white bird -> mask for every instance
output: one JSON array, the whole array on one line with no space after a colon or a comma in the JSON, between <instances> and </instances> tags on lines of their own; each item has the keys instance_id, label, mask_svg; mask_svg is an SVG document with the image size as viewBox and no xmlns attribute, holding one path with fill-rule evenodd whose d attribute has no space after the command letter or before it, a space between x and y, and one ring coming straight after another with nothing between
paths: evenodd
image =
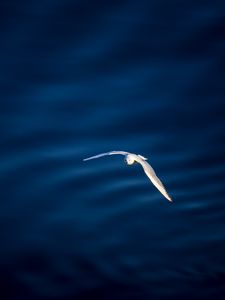
<instances>
[{"instance_id":1,"label":"white bird","mask_svg":"<svg viewBox=\"0 0 225 300\"><path fill-rule=\"evenodd\" d=\"M165 198L171 202L173 201L172 199L167 192L164 186L158 177L153 169L146 160L148 159L144 157L143 156L123 151L111 151L109 152L103 153L90 157L83 159L83 161L85 161L98 158L109 155L114 155L118 154L126 156L125 157L125 162L129 165L131 165L136 162L141 164L142 168L143 166L144 171L149 178L153 184L165 197Z\"/></svg>"}]
</instances>

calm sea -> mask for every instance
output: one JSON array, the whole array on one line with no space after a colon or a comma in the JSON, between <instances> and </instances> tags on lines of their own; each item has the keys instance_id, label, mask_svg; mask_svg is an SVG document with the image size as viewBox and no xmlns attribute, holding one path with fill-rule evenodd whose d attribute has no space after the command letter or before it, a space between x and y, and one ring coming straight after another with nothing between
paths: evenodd
<instances>
[{"instance_id":1,"label":"calm sea","mask_svg":"<svg viewBox=\"0 0 225 300\"><path fill-rule=\"evenodd\" d=\"M0 1L0 129L0 299L46 300L99 299L116 300L175 299L225 299L225 127L225 3L221 1L104 1L41 0L37 1ZM112 150L122 150L145 155L173 198L173 204L167 201L150 182L139 165L127 166L121 156L111 156L84 162L83 158Z\"/></svg>"}]
</instances>

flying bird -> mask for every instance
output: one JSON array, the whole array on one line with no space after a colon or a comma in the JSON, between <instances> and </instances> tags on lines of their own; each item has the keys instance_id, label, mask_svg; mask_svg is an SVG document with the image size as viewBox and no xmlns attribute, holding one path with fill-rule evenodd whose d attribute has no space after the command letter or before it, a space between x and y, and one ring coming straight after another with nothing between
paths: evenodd
<instances>
[{"instance_id":1,"label":"flying bird","mask_svg":"<svg viewBox=\"0 0 225 300\"><path fill-rule=\"evenodd\" d=\"M167 192L164 186L158 177L153 169L147 161L147 158L144 157L138 154L135 154L123 151L111 151L109 152L103 153L93 156L83 159L83 161L86 161L98 158L109 155L117 155L117 154L126 156L125 157L125 162L129 165L131 165L135 163L135 162L139 163L143 167L144 171L153 184L162 194L167 200L171 202L173 201L169 194Z\"/></svg>"}]
</instances>

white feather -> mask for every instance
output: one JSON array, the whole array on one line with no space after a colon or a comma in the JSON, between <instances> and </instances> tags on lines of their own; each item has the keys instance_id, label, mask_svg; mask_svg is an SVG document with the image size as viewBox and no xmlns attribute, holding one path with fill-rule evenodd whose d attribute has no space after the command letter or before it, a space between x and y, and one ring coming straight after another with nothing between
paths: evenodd
<instances>
[{"instance_id":1,"label":"white feather","mask_svg":"<svg viewBox=\"0 0 225 300\"><path fill-rule=\"evenodd\" d=\"M85 161L94 159L109 155L115 155L119 154L120 155L124 155L127 157L129 157L129 164L131 165L135 161L141 164L144 170L144 171L153 184L162 194L165 198L171 202L172 202L172 198L170 196L167 192L164 186L160 180L157 176L155 172L148 162L146 162L147 158L143 157L144 156L138 154L138 155L131 153L123 151L111 151L109 152L103 153L93 156L83 159L83 161Z\"/></svg>"}]
</instances>

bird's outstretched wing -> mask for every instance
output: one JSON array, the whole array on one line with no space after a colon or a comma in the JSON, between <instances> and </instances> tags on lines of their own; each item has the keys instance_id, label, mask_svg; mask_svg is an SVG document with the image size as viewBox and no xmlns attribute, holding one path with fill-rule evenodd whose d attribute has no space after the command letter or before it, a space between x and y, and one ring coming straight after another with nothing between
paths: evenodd
<instances>
[{"instance_id":1,"label":"bird's outstretched wing","mask_svg":"<svg viewBox=\"0 0 225 300\"><path fill-rule=\"evenodd\" d=\"M117 154L124 155L132 155L135 161L141 164L144 170L144 171L149 178L153 184L165 197L167 199L172 202L172 199L167 192L164 186L158 177L153 169L148 163L146 158L140 155L138 155L123 151L111 151L109 152L103 153L93 156L83 159L83 161L85 161L98 158L109 155L113 155Z\"/></svg>"},{"instance_id":2,"label":"bird's outstretched wing","mask_svg":"<svg viewBox=\"0 0 225 300\"><path fill-rule=\"evenodd\" d=\"M144 170L144 171L154 185L165 197L165 198L171 202L173 202L172 198L170 196L167 192L164 186L160 180L157 176L154 170L149 164L148 162L144 161L140 162L140 163L142 166Z\"/></svg>"},{"instance_id":3,"label":"bird's outstretched wing","mask_svg":"<svg viewBox=\"0 0 225 300\"><path fill-rule=\"evenodd\" d=\"M130 153L123 151L111 151L109 152L103 153L93 156L83 159L83 161L85 161L98 158L109 155L119 154L122 155L126 155Z\"/></svg>"}]
</instances>

